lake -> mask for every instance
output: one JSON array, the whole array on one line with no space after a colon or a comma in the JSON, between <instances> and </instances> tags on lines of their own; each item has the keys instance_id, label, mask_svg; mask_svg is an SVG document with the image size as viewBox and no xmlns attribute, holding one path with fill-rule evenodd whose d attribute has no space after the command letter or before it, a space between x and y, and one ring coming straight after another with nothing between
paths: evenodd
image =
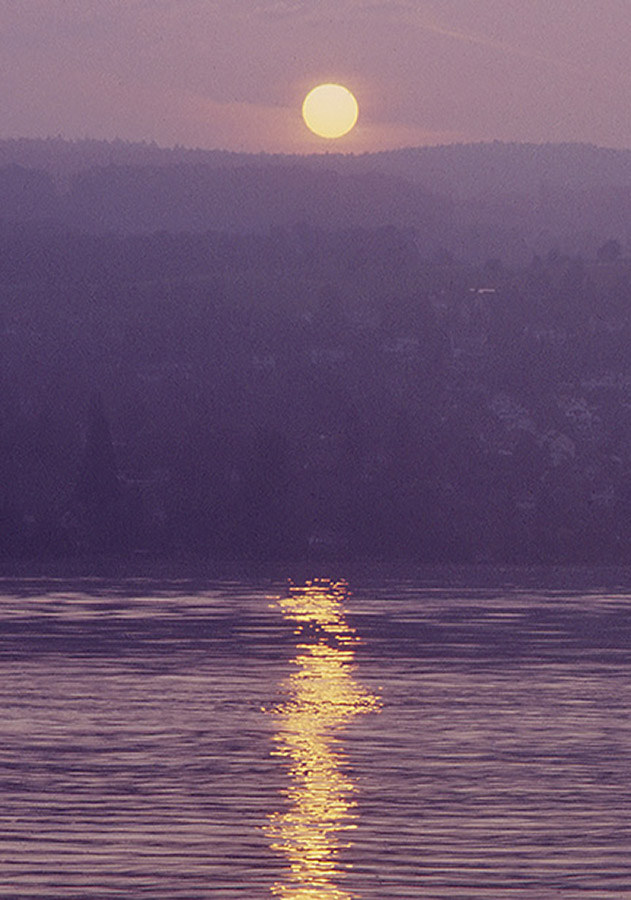
<instances>
[{"instance_id":1,"label":"lake","mask_svg":"<svg viewBox=\"0 0 631 900\"><path fill-rule=\"evenodd\" d=\"M339 565L327 578L288 578L286 572L219 577L9 578L0 579L0 898L216 900L395 900L582 898L592 900L631 896L631 572L420 570L410 573L349 570Z\"/></svg>"}]
</instances>

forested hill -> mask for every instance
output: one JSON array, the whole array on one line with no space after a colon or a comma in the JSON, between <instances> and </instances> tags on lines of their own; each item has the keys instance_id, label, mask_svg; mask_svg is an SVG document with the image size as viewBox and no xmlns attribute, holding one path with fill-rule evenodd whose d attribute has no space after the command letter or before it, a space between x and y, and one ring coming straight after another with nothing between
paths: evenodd
<instances>
[{"instance_id":1,"label":"forested hill","mask_svg":"<svg viewBox=\"0 0 631 900\"><path fill-rule=\"evenodd\" d=\"M164 554L194 551L216 557L296 558L316 555L444 561L628 561L631 550L631 269L615 241L602 247L598 256L578 261L553 253L522 268L423 261L409 233L391 229L331 231L303 228L264 235L166 234L128 236L71 234L24 226L1 232L0 277L0 557L139 551Z\"/></svg>"},{"instance_id":2,"label":"forested hill","mask_svg":"<svg viewBox=\"0 0 631 900\"><path fill-rule=\"evenodd\" d=\"M328 228L391 226L411 228L425 241L447 233L449 202L399 178L376 172L343 175L331 170L313 170L297 164L271 167L251 165L220 169L205 165L119 166L95 167L74 175L65 191L57 189L50 173L13 164L0 169L0 221L10 224L39 222L77 232L136 234L166 231L171 233L217 231L234 233L265 232L277 227L292 227L301 223Z\"/></svg>"},{"instance_id":3,"label":"forested hill","mask_svg":"<svg viewBox=\"0 0 631 900\"><path fill-rule=\"evenodd\" d=\"M331 153L312 155L255 154L179 147L167 148L151 143L136 143L119 140L113 141L17 138L0 140L0 168L15 164L50 173L58 185L65 187L75 175L88 169L112 166L132 167L187 165L221 168L299 165L355 174L369 170L383 172L462 199L477 197L487 191L501 190L521 194L536 193L543 186L571 190L584 190L616 186L631 186L631 151L576 143L536 145L500 142L444 145L402 149L355 155Z\"/></svg>"},{"instance_id":4,"label":"forested hill","mask_svg":"<svg viewBox=\"0 0 631 900\"><path fill-rule=\"evenodd\" d=\"M61 210L67 224L82 230L138 233L165 230L173 232L194 231L262 232L278 226L291 226L305 221L316 227L342 228L392 225L415 228L425 238L443 229L447 204L417 186L381 173L339 174L333 171L314 171L297 165L278 167L239 166L232 169L179 165L167 167L112 167L90 170L75 177L69 192L61 199Z\"/></svg>"},{"instance_id":5,"label":"forested hill","mask_svg":"<svg viewBox=\"0 0 631 900\"><path fill-rule=\"evenodd\" d=\"M615 238L624 249L631 246L631 153L580 145L506 145L501 143L419 148L360 155L279 156L161 148L152 144L22 140L0 142L0 219L7 223L42 222L67 230L98 233L206 232L265 233L276 227L291 228L300 224L323 229L396 227L414 229L420 251L426 259L449 258L478 263L496 257L510 264L527 264L533 256L556 252L592 256L605 241Z\"/></svg>"},{"instance_id":6,"label":"forested hill","mask_svg":"<svg viewBox=\"0 0 631 900\"><path fill-rule=\"evenodd\" d=\"M182 164L203 164L209 166L223 167L243 164L267 157L216 150L212 151L181 148L163 148L154 143L134 142L115 140L110 142L88 139L72 141L57 137L48 139L18 138L0 140L0 168L12 165L18 165L47 172L61 188L65 187L76 174L92 168L114 166L166 166Z\"/></svg>"},{"instance_id":7,"label":"forested hill","mask_svg":"<svg viewBox=\"0 0 631 900\"><path fill-rule=\"evenodd\" d=\"M474 198L489 193L505 192L514 194L535 195L546 189L580 191L616 187L631 186L631 151L603 148L587 144L508 144L496 141L491 143L463 144L417 148L408 148L372 154L360 158L370 166L423 185L427 185L461 199Z\"/></svg>"},{"instance_id":8,"label":"forested hill","mask_svg":"<svg viewBox=\"0 0 631 900\"><path fill-rule=\"evenodd\" d=\"M631 191L621 155L587 148L454 147L355 157L257 158L121 145L15 142L0 169L0 557L110 553L206 553L213 558L334 556L442 561L628 561L631 555Z\"/></svg>"}]
</instances>

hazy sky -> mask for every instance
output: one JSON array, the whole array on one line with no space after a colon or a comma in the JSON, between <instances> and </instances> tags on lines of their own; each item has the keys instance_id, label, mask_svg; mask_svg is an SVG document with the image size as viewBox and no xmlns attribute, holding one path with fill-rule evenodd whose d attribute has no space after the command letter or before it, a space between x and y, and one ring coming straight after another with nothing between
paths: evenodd
<instances>
[{"instance_id":1,"label":"hazy sky","mask_svg":"<svg viewBox=\"0 0 631 900\"><path fill-rule=\"evenodd\" d=\"M66 137L120 138L215 148L300 152L327 150L359 151L396 146L491 139L526 141L588 141L602 145L631 147L631 0L0 0L0 53L2 80L0 137L62 135ZM350 135L332 143L314 136L302 124L299 106L308 89L321 81L339 81L355 92L360 105L360 123Z\"/></svg>"}]
</instances>

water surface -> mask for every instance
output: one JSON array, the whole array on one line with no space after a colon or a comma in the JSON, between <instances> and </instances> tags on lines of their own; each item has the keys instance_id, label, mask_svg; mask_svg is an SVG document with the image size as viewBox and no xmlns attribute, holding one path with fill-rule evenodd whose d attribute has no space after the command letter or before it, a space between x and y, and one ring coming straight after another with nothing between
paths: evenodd
<instances>
[{"instance_id":1,"label":"water surface","mask_svg":"<svg viewBox=\"0 0 631 900\"><path fill-rule=\"evenodd\" d=\"M385 898L587 898L591 900L631 897L631 592L624 574L608 586L515 578L473 586L473 579L417 574L407 577L345 576L341 571L332 582L288 583L284 577L192 582L182 579L3 580L0 607L0 898L33 898L223 898L303 900L375 900Z\"/></svg>"}]
</instances>

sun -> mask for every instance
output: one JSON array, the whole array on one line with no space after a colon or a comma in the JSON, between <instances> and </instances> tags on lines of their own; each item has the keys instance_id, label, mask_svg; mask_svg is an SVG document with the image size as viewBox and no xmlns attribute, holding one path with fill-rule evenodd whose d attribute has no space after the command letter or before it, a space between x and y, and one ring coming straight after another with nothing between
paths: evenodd
<instances>
[{"instance_id":1,"label":"sun","mask_svg":"<svg viewBox=\"0 0 631 900\"><path fill-rule=\"evenodd\" d=\"M347 88L339 84L327 83L316 86L305 97L302 107L302 115L306 125L313 132L319 136L330 139L336 139L348 133L356 124L359 111L357 100Z\"/></svg>"}]
</instances>

